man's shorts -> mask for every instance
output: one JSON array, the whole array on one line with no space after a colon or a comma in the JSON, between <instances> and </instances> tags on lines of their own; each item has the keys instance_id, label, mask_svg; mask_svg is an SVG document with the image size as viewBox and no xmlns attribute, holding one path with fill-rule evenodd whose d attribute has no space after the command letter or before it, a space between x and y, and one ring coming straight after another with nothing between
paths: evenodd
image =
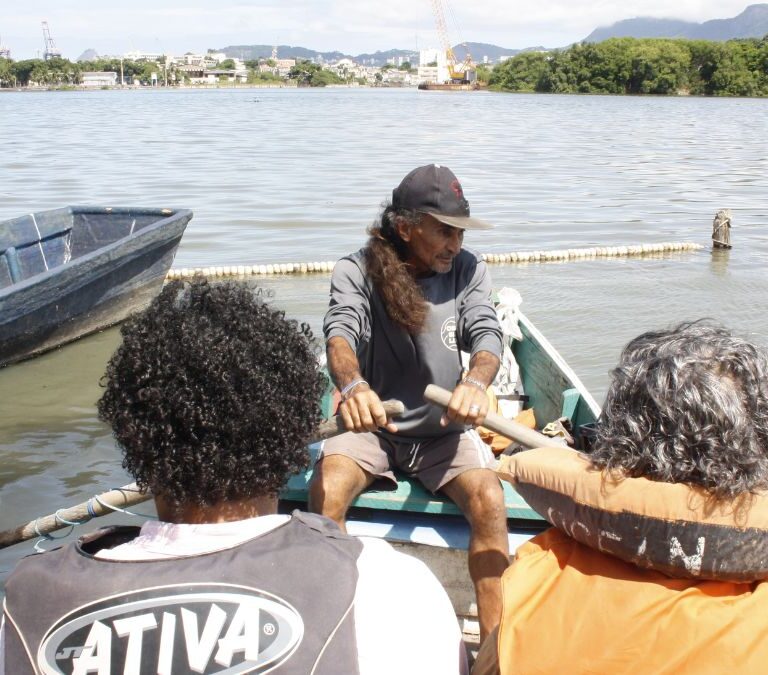
<instances>
[{"instance_id":1,"label":"man's shorts","mask_svg":"<svg viewBox=\"0 0 768 675\"><path fill-rule=\"evenodd\" d=\"M448 482L465 471L477 468L495 468L496 460L489 446L482 441L474 429L461 433L455 433L425 440L419 443L393 441L369 432L361 433L347 432L324 441L317 461L328 455L340 454L351 458L365 471L381 479L387 479L397 485L393 467L409 476L417 477L428 490L435 493Z\"/></svg>"}]
</instances>

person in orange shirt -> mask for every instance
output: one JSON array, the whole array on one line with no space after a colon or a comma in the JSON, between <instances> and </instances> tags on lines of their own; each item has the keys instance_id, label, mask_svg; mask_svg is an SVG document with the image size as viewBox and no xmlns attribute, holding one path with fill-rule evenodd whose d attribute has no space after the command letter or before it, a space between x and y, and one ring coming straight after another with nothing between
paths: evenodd
<instances>
[{"instance_id":1,"label":"person in orange shirt","mask_svg":"<svg viewBox=\"0 0 768 675\"><path fill-rule=\"evenodd\" d=\"M561 450L563 462L584 464L572 483L541 491L550 504L540 509L560 529L549 529L521 547L503 577L503 613L500 627L482 646L472 675L523 673L750 674L768 672L768 555L768 355L764 350L706 321L640 335L627 345L613 376L590 456ZM646 513L631 512L635 504L605 506L613 493L641 496ZM589 480L596 480L598 500L588 506L578 498ZM520 453L518 467L548 451L544 449ZM560 472L551 455L548 469L539 461L539 474ZM570 522L560 517L567 499L575 505ZM598 516L587 527L577 514L588 519L590 510ZM689 510L683 521L668 515Z\"/></svg>"}]
</instances>

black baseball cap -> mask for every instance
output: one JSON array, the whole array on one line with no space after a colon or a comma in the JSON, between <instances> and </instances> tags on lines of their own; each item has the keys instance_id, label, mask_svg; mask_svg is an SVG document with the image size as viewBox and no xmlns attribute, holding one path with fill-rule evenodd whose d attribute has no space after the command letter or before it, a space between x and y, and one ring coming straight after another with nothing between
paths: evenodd
<instances>
[{"instance_id":1,"label":"black baseball cap","mask_svg":"<svg viewBox=\"0 0 768 675\"><path fill-rule=\"evenodd\" d=\"M469 204L465 198L460 182L449 168L435 164L431 164L413 169L393 191L392 204L396 209L409 209L429 214L441 222L453 227L465 229L491 229L493 225L470 216Z\"/></svg>"}]
</instances>

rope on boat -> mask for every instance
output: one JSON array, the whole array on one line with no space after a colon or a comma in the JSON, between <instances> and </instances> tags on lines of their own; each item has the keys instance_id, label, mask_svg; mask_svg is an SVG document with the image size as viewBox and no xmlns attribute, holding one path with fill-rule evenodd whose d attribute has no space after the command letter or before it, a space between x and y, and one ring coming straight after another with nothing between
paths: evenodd
<instances>
[{"instance_id":1,"label":"rope on boat","mask_svg":"<svg viewBox=\"0 0 768 675\"><path fill-rule=\"evenodd\" d=\"M49 541L66 538L76 526L84 524L93 518L117 511L128 515L154 519L154 515L135 513L125 508L151 499L151 494L140 492L135 483L122 487L116 488L92 497L85 502L71 507L57 509L53 514L37 518L12 530L0 532L0 549L8 546L37 537L34 547L35 552L43 552L42 543ZM70 528L65 534L54 537L51 533L66 528Z\"/></svg>"},{"instance_id":2,"label":"rope on boat","mask_svg":"<svg viewBox=\"0 0 768 675\"><path fill-rule=\"evenodd\" d=\"M668 253L699 251L704 247L700 244L688 242L666 242L665 243L604 247L574 248L544 251L511 252L502 254L490 253L481 254L481 258L486 262L492 264L512 264L568 261L601 258L632 257L649 256ZM331 273L335 265L335 261L214 266L192 268L188 267L171 269L167 275L167 279L185 278L200 275L207 277L273 276L277 275Z\"/></svg>"},{"instance_id":3,"label":"rope on boat","mask_svg":"<svg viewBox=\"0 0 768 675\"><path fill-rule=\"evenodd\" d=\"M57 509L53 514L42 516L9 530L0 531L0 549L14 545L35 538L39 538L34 547L36 552L42 552L41 544L45 541L64 538L70 534L75 526L84 524L94 518L116 512L148 519L157 517L153 515L131 512L128 507L150 500L153 496L150 492L141 492L135 482L93 496L85 502L69 507ZM346 431L342 418L338 415L320 423L310 442L312 443L335 436ZM386 400L381 403L388 417L396 417L403 414L405 408L402 402L395 400ZM69 527L67 534L54 537L51 533Z\"/></svg>"}]
</instances>

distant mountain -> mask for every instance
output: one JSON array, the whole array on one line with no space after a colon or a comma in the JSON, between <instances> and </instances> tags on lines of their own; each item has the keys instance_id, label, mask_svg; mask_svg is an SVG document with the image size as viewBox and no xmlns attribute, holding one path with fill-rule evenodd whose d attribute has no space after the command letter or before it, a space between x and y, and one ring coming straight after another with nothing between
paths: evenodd
<instances>
[{"instance_id":1,"label":"distant mountain","mask_svg":"<svg viewBox=\"0 0 768 675\"><path fill-rule=\"evenodd\" d=\"M93 49L87 49L77 58L77 62L81 62L92 61L99 59L99 54Z\"/></svg>"},{"instance_id":2,"label":"distant mountain","mask_svg":"<svg viewBox=\"0 0 768 675\"><path fill-rule=\"evenodd\" d=\"M412 50L391 49L386 51L378 51L374 53L368 53L350 57L357 63L374 66L382 66L389 62L389 59L393 59L402 58L408 61L413 65L418 65L419 59L419 52Z\"/></svg>"},{"instance_id":3,"label":"distant mountain","mask_svg":"<svg viewBox=\"0 0 768 675\"><path fill-rule=\"evenodd\" d=\"M768 4L749 5L741 14L733 18L708 21L702 24L695 37L700 39L715 40L721 40L735 38L747 38L756 37L761 38L768 33ZM723 35L728 37L719 37Z\"/></svg>"},{"instance_id":4,"label":"distant mountain","mask_svg":"<svg viewBox=\"0 0 768 675\"><path fill-rule=\"evenodd\" d=\"M762 37L768 33L768 3L750 5L738 16L728 19L720 19L697 23L680 20L642 17L619 21L609 26L597 28L582 41L588 42L598 42L615 37L655 38L659 37L701 39L720 41L736 38ZM338 51L322 52L298 46L278 45L277 50L278 58L308 59L317 62L333 62L347 57L360 64L382 66L393 59L402 58L417 66L419 58L418 52L414 50L393 49L361 54L355 56ZM530 51L550 51L543 47L531 47L524 49L513 49L485 43L469 42L452 47L458 60L463 60L468 50L476 62L496 63L503 58ZM271 57L274 45L232 45L210 50L225 53L227 57L248 60ZM88 50L80 59L92 51Z\"/></svg>"},{"instance_id":5,"label":"distant mountain","mask_svg":"<svg viewBox=\"0 0 768 675\"><path fill-rule=\"evenodd\" d=\"M491 44L483 43L468 42L453 47L454 54L459 61L464 59L468 50L475 62L482 63L486 56L489 63L497 63L500 58L513 56L525 50L506 48ZM535 50L544 50L544 48L531 48Z\"/></svg>"},{"instance_id":6,"label":"distant mountain","mask_svg":"<svg viewBox=\"0 0 768 675\"><path fill-rule=\"evenodd\" d=\"M286 45L277 45L277 58L332 61L336 61L349 56L337 51L329 52L320 52L305 48ZM271 57L274 45L233 45L208 51L223 52L230 58L239 58L243 60L252 60Z\"/></svg>"},{"instance_id":7,"label":"distant mountain","mask_svg":"<svg viewBox=\"0 0 768 675\"><path fill-rule=\"evenodd\" d=\"M305 48L286 45L278 45L277 50L278 58L308 59L316 62L321 61L337 61L343 58L349 58L359 64L377 66L382 66L394 59L401 58L410 62L414 65L418 65L420 52L413 50L393 49L360 54L355 56L336 51L330 52L321 52ZM476 61L482 62L484 57L488 56L488 62L493 63L498 62L500 57L509 57L526 50L504 48L496 45L481 43L470 42L453 47L456 58L463 61L467 48ZM273 45L232 45L226 47L209 50L216 52L224 52L227 57L248 60L271 57ZM544 47L530 48L537 51L544 51Z\"/></svg>"},{"instance_id":8,"label":"distant mountain","mask_svg":"<svg viewBox=\"0 0 768 675\"><path fill-rule=\"evenodd\" d=\"M755 4L749 6L738 16L728 19L720 19L697 23L678 20L641 17L620 21L609 26L597 28L585 38L583 42L600 42L607 39L617 37L654 38L664 37L671 38L705 39L715 41L723 41L736 38L761 38L768 33L768 4Z\"/></svg>"}]
</instances>

